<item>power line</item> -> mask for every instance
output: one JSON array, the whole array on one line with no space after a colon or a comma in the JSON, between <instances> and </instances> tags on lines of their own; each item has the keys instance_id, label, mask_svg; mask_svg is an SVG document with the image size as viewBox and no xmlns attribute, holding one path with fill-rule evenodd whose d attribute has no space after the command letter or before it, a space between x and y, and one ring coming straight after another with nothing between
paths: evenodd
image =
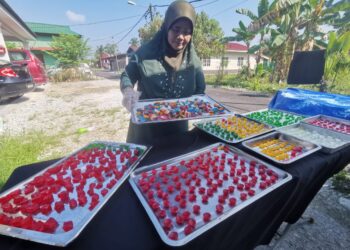
<instances>
[{"instance_id":1,"label":"power line","mask_svg":"<svg viewBox=\"0 0 350 250\"><path fill-rule=\"evenodd\" d=\"M125 17L121 18L113 19L98 21L89 23L80 24L70 25L71 27L76 26L82 26L93 25L103 23L105 23L119 21L130 19L140 16L138 15L134 15L132 16Z\"/></svg>"},{"instance_id":2,"label":"power line","mask_svg":"<svg viewBox=\"0 0 350 250\"><path fill-rule=\"evenodd\" d=\"M233 9L231 8L234 8L248 1L249 0L244 0L236 4L226 8L223 10L218 12L211 16L216 16L222 13L228 11Z\"/></svg>"},{"instance_id":3,"label":"power line","mask_svg":"<svg viewBox=\"0 0 350 250\"><path fill-rule=\"evenodd\" d=\"M212 4L221 0L214 0L214 1L200 5L195 7L196 8L198 8Z\"/></svg>"},{"instance_id":4,"label":"power line","mask_svg":"<svg viewBox=\"0 0 350 250\"><path fill-rule=\"evenodd\" d=\"M133 25L131 29L116 43L118 44L128 36L131 32L142 20L144 18L148 15L149 11L149 9L146 10L146 11L135 24L136 25Z\"/></svg>"},{"instance_id":5,"label":"power line","mask_svg":"<svg viewBox=\"0 0 350 250\"><path fill-rule=\"evenodd\" d=\"M132 28L134 26L129 26L129 27L121 31L120 31L117 33L107 36L91 40L89 41L99 41L104 40L115 37L115 36L119 35Z\"/></svg>"}]
</instances>

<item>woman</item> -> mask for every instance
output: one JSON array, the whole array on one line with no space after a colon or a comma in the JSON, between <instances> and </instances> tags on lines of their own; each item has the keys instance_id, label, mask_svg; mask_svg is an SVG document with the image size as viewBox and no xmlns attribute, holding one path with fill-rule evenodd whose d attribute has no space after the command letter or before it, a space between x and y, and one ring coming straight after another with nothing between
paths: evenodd
<instances>
[{"instance_id":1,"label":"woman","mask_svg":"<svg viewBox=\"0 0 350 250\"><path fill-rule=\"evenodd\" d=\"M168 8L166 12L164 21L161 28L152 40L138 49L125 69L121 76L121 90L123 94L123 104L130 112L137 99L147 99L160 98L164 99L188 97L195 94L204 94L205 88L205 83L200 61L195 51L191 41L195 19L195 11L191 4L183 0L173 2ZM133 143L154 145L165 137L171 135L176 135L188 130L188 121L177 122L137 125L130 122L127 141ZM133 88L137 81L137 92Z\"/></svg>"}]
</instances>

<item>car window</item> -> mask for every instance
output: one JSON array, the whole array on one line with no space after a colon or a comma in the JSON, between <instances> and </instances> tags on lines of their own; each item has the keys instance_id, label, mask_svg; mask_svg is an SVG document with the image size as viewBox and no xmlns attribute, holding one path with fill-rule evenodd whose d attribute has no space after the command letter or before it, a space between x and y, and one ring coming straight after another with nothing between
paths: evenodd
<instances>
[{"instance_id":1,"label":"car window","mask_svg":"<svg viewBox=\"0 0 350 250\"><path fill-rule=\"evenodd\" d=\"M26 60L27 58L27 57L26 53L18 51L9 51L10 60L13 61Z\"/></svg>"}]
</instances>

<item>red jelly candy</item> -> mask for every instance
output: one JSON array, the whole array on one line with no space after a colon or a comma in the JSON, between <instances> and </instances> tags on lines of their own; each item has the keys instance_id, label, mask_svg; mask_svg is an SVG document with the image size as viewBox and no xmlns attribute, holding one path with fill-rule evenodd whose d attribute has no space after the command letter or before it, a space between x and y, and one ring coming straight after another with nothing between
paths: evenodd
<instances>
[{"instance_id":1,"label":"red jelly candy","mask_svg":"<svg viewBox=\"0 0 350 250\"><path fill-rule=\"evenodd\" d=\"M170 230L171 229L173 225L172 224L172 220L168 218L166 218L165 220L164 218L163 224L163 228L167 230Z\"/></svg>"},{"instance_id":2,"label":"red jelly candy","mask_svg":"<svg viewBox=\"0 0 350 250\"><path fill-rule=\"evenodd\" d=\"M174 206L170 208L170 213L174 216L176 216L178 212L178 207Z\"/></svg>"},{"instance_id":3,"label":"red jelly candy","mask_svg":"<svg viewBox=\"0 0 350 250\"><path fill-rule=\"evenodd\" d=\"M71 199L69 202L69 205L71 209L75 209L77 206L78 205L76 200L75 199Z\"/></svg>"},{"instance_id":4,"label":"red jelly candy","mask_svg":"<svg viewBox=\"0 0 350 250\"><path fill-rule=\"evenodd\" d=\"M64 203L59 201L60 202L56 202L55 205L55 210L58 212L56 213L61 213L64 209Z\"/></svg>"},{"instance_id":5,"label":"red jelly candy","mask_svg":"<svg viewBox=\"0 0 350 250\"><path fill-rule=\"evenodd\" d=\"M193 208L193 213L197 215L200 214L200 206L198 205L194 205Z\"/></svg>"},{"instance_id":6,"label":"red jelly candy","mask_svg":"<svg viewBox=\"0 0 350 250\"><path fill-rule=\"evenodd\" d=\"M240 195L240 199L243 201L247 199L247 194L245 193L241 193Z\"/></svg>"},{"instance_id":7,"label":"red jelly candy","mask_svg":"<svg viewBox=\"0 0 350 250\"><path fill-rule=\"evenodd\" d=\"M49 215L52 211L51 205L49 204L45 204L41 206L40 207L40 212L45 215Z\"/></svg>"},{"instance_id":8,"label":"red jelly candy","mask_svg":"<svg viewBox=\"0 0 350 250\"><path fill-rule=\"evenodd\" d=\"M248 195L250 196L254 196L255 195L255 191L251 189L249 190L248 191Z\"/></svg>"},{"instance_id":9,"label":"red jelly candy","mask_svg":"<svg viewBox=\"0 0 350 250\"><path fill-rule=\"evenodd\" d=\"M66 222L65 221L63 225L63 229L66 233L67 232L73 229L73 222L71 221L67 221Z\"/></svg>"},{"instance_id":10,"label":"red jelly candy","mask_svg":"<svg viewBox=\"0 0 350 250\"><path fill-rule=\"evenodd\" d=\"M44 229L44 231L50 233L54 233L56 230L59 224L58 223L55 219L50 217L43 225Z\"/></svg>"},{"instance_id":11,"label":"red jelly candy","mask_svg":"<svg viewBox=\"0 0 350 250\"><path fill-rule=\"evenodd\" d=\"M220 214L223 212L224 207L220 204L216 205L216 211L219 215Z\"/></svg>"},{"instance_id":12,"label":"red jelly candy","mask_svg":"<svg viewBox=\"0 0 350 250\"><path fill-rule=\"evenodd\" d=\"M183 225L184 221L183 217L181 215L177 215L176 218L176 223L179 225Z\"/></svg>"},{"instance_id":13,"label":"red jelly candy","mask_svg":"<svg viewBox=\"0 0 350 250\"><path fill-rule=\"evenodd\" d=\"M178 233L173 231L169 233L168 237L172 240L178 240Z\"/></svg>"},{"instance_id":14,"label":"red jelly candy","mask_svg":"<svg viewBox=\"0 0 350 250\"><path fill-rule=\"evenodd\" d=\"M230 198L229 200L229 204L232 208L233 207L236 205L236 199L234 198Z\"/></svg>"},{"instance_id":15,"label":"red jelly candy","mask_svg":"<svg viewBox=\"0 0 350 250\"><path fill-rule=\"evenodd\" d=\"M202 202L205 204L209 203L208 202L208 196L204 195L202 197Z\"/></svg>"},{"instance_id":16,"label":"red jelly candy","mask_svg":"<svg viewBox=\"0 0 350 250\"><path fill-rule=\"evenodd\" d=\"M209 222L211 218L211 214L207 212L203 214L203 221L205 222Z\"/></svg>"},{"instance_id":17,"label":"red jelly candy","mask_svg":"<svg viewBox=\"0 0 350 250\"><path fill-rule=\"evenodd\" d=\"M160 210L158 213L158 217L162 219L164 219L166 216L166 211L164 210Z\"/></svg>"},{"instance_id":18,"label":"red jelly candy","mask_svg":"<svg viewBox=\"0 0 350 250\"><path fill-rule=\"evenodd\" d=\"M185 235L188 235L193 232L194 228L193 227L188 225L188 226L185 227L184 230Z\"/></svg>"}]
</instances>

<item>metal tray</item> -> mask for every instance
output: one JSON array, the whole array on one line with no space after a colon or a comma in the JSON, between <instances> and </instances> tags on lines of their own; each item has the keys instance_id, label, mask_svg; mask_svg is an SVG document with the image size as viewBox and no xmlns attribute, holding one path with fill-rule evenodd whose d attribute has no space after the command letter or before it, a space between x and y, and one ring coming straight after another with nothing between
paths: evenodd
<instances>
[{"instance_id":1,"label":"metal tray","mask_svg":"<svg viewBox=\"0 0 350 250\"><path fill-rule=\"evenodd\" d=\"M249 155L238 149L223 143L217 143L196 151L164 161L137 169L130 176L129 181L132 187L155 227L162 240L167 244L171 246L180 246L185 244L194 239L216 225L275 189L283 185L292 179L291 175L267 163ZM185 206L181 206L181 200L179 203L180 210L177 212L184 218L185 210L190 212L189 218L186 225L178 225L175 216L171 214L173 205L177 204L176 197L181 196L182 188L176 190L175 178L180 178L176 183L180 183L181 187L185 187L188 197L184 198L186 202ZM258 171L257 184L249 188L255 191L255 196L250 196L244 201L240 200L241 192L238 187L242 182L244 174L248 179L250 183L254 177L247 177L251 167L253 171ZM224 194L225 190L228 194L227 200L235 197L237 204L232 207L225 201L223 205L223 211L220 215L216 211L219 197ZM161 191L168 192L170 183L175 186L174 193L168 194L168 198L163 195L158 196L158 191L153 197L149 195L150 190L157 190L159 184ZM178 239L169 239L170 231L163 228L166 219L170 219L173 225L172 230L178 234ZM259 189L263 182L260 176L270 173L269 178L276 178L273 183L265 178L271 184L264 189ZM213 164L220 164L216 169L222 176L227 175L229 178L222 182L222 186L218 185L219 181L215 177ZM185 231L190 222L195 221L195 226L190 233L186 235ZM192 207L196 204L200 204L200 215L195 215ZM213 189L216 184L218 190L209 195L208 187L208 179L212 180L209 189ZM206 213L211 213L211 221L205 222L203 216ZM207 204L203 204L203 187L208 199ZM168 199L170 208L167 208L162 199ZM146 177L148 181L153 178L154 183L151 185L145 183ZM196 195L194 204L190 199L191 191L193 195ZM169 176L169 180L168 184L164 184L165 179L161 176ZM158 208L154 202L159 203L159 209L157 215L153 210ZM165 217L158 219L163 209L165 212ZM237 177L239 184L232 184L235 177ZM229 192L230 186L234 186L235 189L233 193ZM206 166L208 158L214 161ZM258 172L260 168L264 168L263 173ZM198 163L203 156L203 164ZM152 199L152 207L148 202ZM246 173L242 171L244 165ZM231 170L234 174L231 178ZM231 168L235 166L235 171ZM239 170L243 173L238 174ZM188 174L187 178L184 173ZM196 177L194 180L194 173Z\"/></svg>"},{"instance_id":2,"label":"metal tray","mask_svg":"<svg viewBox=\"0 0 350 250\"><path fill-rule=\"evenodd\" d=\"M302 140L305 140L318 145L322 146L321 152L330 154L335 152L350 145L350 135L333 131L306 123L301 123L277 129L282 133L287 134L298 138ZM329 145L329 138L325 137L331 137L340 140L339 144L335 145ZM293 129L299 129L307 132L307 134L299 135L294 133ZM317 134L320 138L319 139L315 138L313 134Z\"/></svg>"},{"instance_id":3,"label":"metal tray","mask_svg":"<svg viewBox=\"0 0 350 250\"><path fill-rule=\"evenodd\" d=\"M343 124L350 127L350 121L348 120L338 118L322 115L318 115L316 116L310 117L306 119L303 120L303 122L311 125L317 127L321 127L310 123L318 119L326 119L331 121L334 122L338 123ZM349 132L345 132L339 131L335 129L327 128L322 127L322 128L334 131L338 133L340 133L350 135L350 130Z\"/></svg>"},{"instance_id":4,"label":"metal tray","mask_svg":"<svg viewBox=\"0 0 350 250\"><path fill-rule=\"evenodd\" d=\"M273 109L265 108L267 109L263 109L246 113L242 114L246 117L259 122L269 125L275 128L278 127L265 121L256 119L254 118L249 117L248 115L255 113L267 111L271 110L272 111L277 111L286 114L295 116L300 117L303 119L305 119L305 116L291 112L286 111L277 109ZM293 124L289 124L280 126L280 127L287 126L294 124L296 123L291 123Z\"/></svg>"},{"instance_id":5,"label":"metal tray","mask_svg":"<svg viewBox=\"0 0 350 250\"><path fill-rule=\"evenodd\" d=\"M150 99L142 100L136 103L131 113L131 119L133 123L138 124L156 123L169 122L184 120L199 119L213 117L218 117L223 116L231 113L233 113L229 110L223 105L214 100L208 96L206 95L194 95L192 96L187 98L171 99ZM203 113L200 115L189 117L180 118L166 119L146 120L142 121L138 118L137 113L138 108L143 110L146 105L153 105L156 103L182 102L189 101L193 101L197 99L202 100L208 103L212 106L214 105L218 105L222 108L223 108L222 114L218 114L212 115L208 113Z\"/></svg>"},{"instance_id":6,"label":"metal tray","mask_svg":"<svg viewBox=\"0 0 350 250\"><path fill-rule=\"evenodd\" d=\"M282 164L289 164L296 161L321 149L321 146L299 139L293 136L288 135L278 132L274 132L262 136L245 141L242 145L259 154L277 163ZM261 151L259 148L253 146L253 144L259 141L265 140L268 139L277 139L284 142L289 142L299 147L302 147L302 153L290 159L286 160L278 160L263 153Z\"/></svg>"},{"instance_id":7,"label":"metal tray","mask_svg":"<svg viewBox=\"0 0 350 250\"><path fill-rule=\"evenodd\" d=\"M221 117L222 118L211 119L200 121L193 124L193 125L207 133L212 135L228 143L238 143L260 135L264 134L273 130L273 127L269 125L254 120L247 117L242 116L244 115L234 114L236 115ZM264 130L254 134L251 134L245 137L240 139L236 138L232 139L232 140L224 138L221 136L210 131L209 131L202 126L209 123L214 123L219 120L225 119L226 120L231 117L233 117L233 116L244 119L248 120L250 124L256 124L264 126Z\"/></svg>"},{"instance_id":8,"label":"metal tray","mask_svg":"<svg viewBox=\"0 0 350 250\"><path fill-rule=\"evenodd\" d=\"M0 199L4 199L9 194L17 190L21 190L23 196L32 200L30 196L38 191L36 186L34 192L24 196L24 188L32 184L35 177L44 176L44 180L48 179L47 174L53 177L55 181L59 180L54 169L61 169L56 173L61 173L64 178L74 176L72 169L81 169L83 174L89 165L101 168L100 160L105 162L105 159L115 161L116 165L113 168L114 162L108 173L102 171L103 180L101 189L94 189L99 198L96 206L90 208L92 199L87 190L90 188L90 184L97 183L97 177L88 178L83 189L86 193L87 202L84 206L80 206L77 198L77 187L81 182L75 183L73 179L71 183L73 185L72 190L69 194L69 200L75 199L78 204L74 209L70 209L70 204L64 204L64 210L58 213L54 204L61 199L58 195L62 191L66 191L65 186L61 184L58 191L53 194L53 202L49 203L53 212L45 216L41 211L33 216L33 220L45 222L50 218L54 218L59 225L53 233L42 232L11 226L0 224L0 234L50 245L64 247L76 238L90 221L128 177L131 172L150 149L144 146L133 144L96 141L75 152L31 177L25 180L1 194ZM138 159L131 164L127 158L121 162L121 158L116 151L118 150L125 151L123 149L132 151L132 157L136 149L139 150ZM8 213L4 212L4 208L0 204L0 214L4 214L15 217L23 215L22 210L14 213ZM73 229L66 232L62 229L65 221L73 221ZM103 159L101 155L95 155L86 151L94 148L104 150ZM16 206L14 199L5 202ZM114 185L109 186L110 180L117 180ZM100 192L106 188L108 192L103 196ZM111 163L111 161L104 163L104 168ZM46 185L53 189L53 182ZM105 149L110 149L114 152L109 152ZM73 164L74 158L78 164ZM43 195L43 189L39 192ZM61 170L66 171L65 175ZM76 168L70 166L76 165ZM44 191L49 190L46 187ZM85 156L90 158L84 158Z\"/></svg>"}]
</instances>

